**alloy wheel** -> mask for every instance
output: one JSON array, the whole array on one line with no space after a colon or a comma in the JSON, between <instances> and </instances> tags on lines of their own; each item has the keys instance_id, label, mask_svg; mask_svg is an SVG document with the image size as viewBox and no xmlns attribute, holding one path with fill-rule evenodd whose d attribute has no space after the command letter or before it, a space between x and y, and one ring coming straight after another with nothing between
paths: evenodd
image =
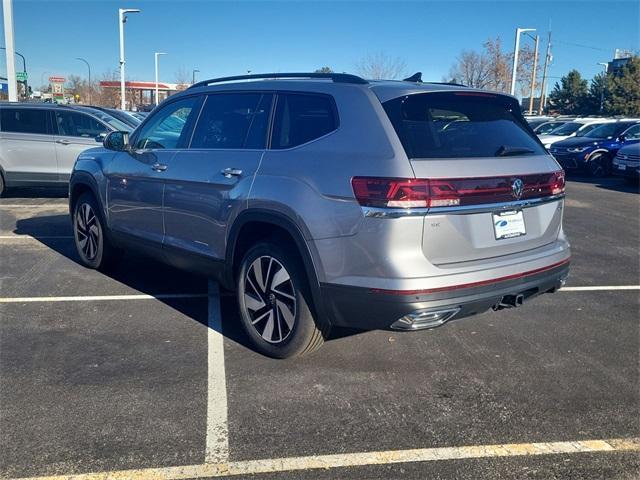
<instances>
[{"instance_id":1,"label":"alloy wheel","mask_svg":"<svg viewBox=\"0 0 640 480\"><path fill-rule=\"evenodd\" d=\"M294 284L288 271L279 261L270 256L261 256L253 261L247 270L244 279L243 307L245 308L252 325L260 336L269 343L280 343L287 339L293 331L296 315L296 294Z\"/></svg>"},{"instance_id":2,"label":"alloy wheel","mask_svg":"<svg viewBox=\"0 0 640 480\"><path fill-rule=\"evenodd\" d=\"M101 240L97 217L91 206L87 203L83 203L78 207L76 214L76 238L79 248L87 261L91 261L96 258Z\"/></svg>"}]
</instances>

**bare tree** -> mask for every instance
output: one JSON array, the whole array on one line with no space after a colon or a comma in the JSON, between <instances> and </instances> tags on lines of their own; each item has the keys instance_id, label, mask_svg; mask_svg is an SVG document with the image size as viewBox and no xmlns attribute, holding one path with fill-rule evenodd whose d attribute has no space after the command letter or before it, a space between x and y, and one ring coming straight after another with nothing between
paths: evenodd
<instances>
[{"instance_id":1,"label":"bare tree","mask_svg":"<svg viewBox=\"0 0 640 480\"><path fill-rule=\"evenodd\" d=\"M182 90L187 88L191 83L191 75L187 71L183 65L174 73L174 81L177 85L178 90Z\"/></svg>"},{"instance_id":2,"label":"bare tree","mask_svg":"<svg viewBox=\"0 0 640 480\"><path fill-rule=\"evenodd\" d=\"M402 59L398 57L391 57L383 52L379 52L374 54L369 54L360 60L356 65L356 69L357 73L366 78L374 80L387 79L396 79L404 77L406 73L406 62Z\"/></svg>"},{"instance_id":3,"label":"bare tree","mask_svg":"<svg viewBox=\"0 0 640 480\"><path fill-rule=\"evenodd\" d=\"M94 104L114 108L119 108L120 104L120 88L98 87L92 99ZM101 80L106 81L115 81L119 80L119 69L111 69L113 70L108 70L101 76Z\"/></svg>"},{"instance_id":4,"label":"bare tree","mask_svg":"<svg viewBox=\"0 0 640 480\"><path fill-rule=\"evenodd\" d=\"M325 66L315 70L314 73L333 73L333 70L330 68L332 67Z\"/></svg>"},{"instance_id":5,"label":"bare tree","mask_svg":"<svg viewBox=\"0 0 640 480\"><path fill-rule=\"evenodd\" d=\"M483 45L489 64L489 72L487 88L499 92L508 92L510 87L511 65L510 60L512 56L502 50L502 42L499 36L494 39L488 39Z\"/></svg>"},{"instance_id":6,"label":"bare tree","mask_svg":"<svg viewBox=\"0 0 640 480\"><path fill-rule=\"evenodd\" d=\"M466 50L461 53L456 62L451 68L449 72L449 80L457 83L461 83L467 86L475 88L488 88L490 72L490 65L486 53L480 53L473 51Z\"/></svg>"}]
</instances>

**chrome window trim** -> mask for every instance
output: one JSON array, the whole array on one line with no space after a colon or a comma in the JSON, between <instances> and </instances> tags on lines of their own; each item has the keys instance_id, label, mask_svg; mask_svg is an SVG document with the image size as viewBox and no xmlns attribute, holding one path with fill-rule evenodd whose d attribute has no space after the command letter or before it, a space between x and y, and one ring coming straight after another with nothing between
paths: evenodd
<instances>
[{"instance_id":1,"label":"chrome window trim","mask_svg":"<svg viewBox=\"0 0 640 480\"><path fill-rule=\"evenodd\" d=\"M446 214L458 214L487 213L504 210L528 208L564 199L565 193L539 198L519 200L508 202L451 207L414 208L412 209L390 208L366 207L361 207L365 217L376 218L396 218L433 215Z\"/></svg>"}]
</instances>

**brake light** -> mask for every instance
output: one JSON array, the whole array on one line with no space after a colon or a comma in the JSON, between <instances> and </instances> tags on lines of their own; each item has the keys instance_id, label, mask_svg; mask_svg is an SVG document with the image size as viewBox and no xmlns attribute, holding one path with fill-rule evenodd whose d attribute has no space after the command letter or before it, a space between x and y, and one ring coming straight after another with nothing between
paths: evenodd
<instances>
[{"instance_id":1,"label":"brake light","mask_svg":"<svg viewBox=\"0 0 640 480\"><path fill-rule=\"evenodd\" d=\"M363 206L383 208L417 208L448 207L487 204L546 197L564 193L565 187L564 170L550 173L515 176L443 179L414 179L367 177L353 177L352 182L353 190L358 203ZM516 180L522 181L521 188L516 188L519 184Z\"/></svg>"},{"instance_id":2,"label":"brake light","mask_svg":"<svg viewBox=\"0 0 640 480\"><path fill-rule=\"evenodd\" d=\"M551 194L554 195L560 194L565 192L565 174L564 170L559 170L561 171L554 172L553 177L551 184Z\"/></svg>"},{"instance_id":3,"label":"brake light","mask_svg":"<svg viewBox=\"0 0 640 480\"><path fill-rule=\"evenodd\" d=\"M428 207L429 194L428 189L429 181L418 179L404 179L369 177L354 177L352 180L352 187L356 198L361 206L396 208L421 208Z\"/></svg>"}]
</instances>

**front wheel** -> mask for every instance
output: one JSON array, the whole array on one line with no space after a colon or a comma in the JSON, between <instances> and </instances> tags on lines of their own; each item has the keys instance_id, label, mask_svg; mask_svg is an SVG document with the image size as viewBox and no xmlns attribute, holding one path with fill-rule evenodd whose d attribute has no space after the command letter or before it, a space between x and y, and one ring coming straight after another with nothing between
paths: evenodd
<instances>
[{"instance_id":1,"label":"front wheel","mask_svg":"<svg viewBox=\"0 0 640 480\"><path fill-rule=\"evenodd\" d=\"M606 177L610 174L611 168L611 160L610 156L606 153L603 152L594 154L588 161L587 168L591 176L598 178Z\"/></svg>"},{"instance_id":2,"label":"front wheel","mask_svg":"<svg viewBox=\"0 0 640 480\"><path fill-rule=\"evenodd\" d=\"M91 193L84 193L75 204L73 212L73 225L75 245L82 264L87 267L95 269L104 270L113 265L119 256L119 251L112 246L106 235L104 222L97 203L97 202Z\"/></svg>"},{"instance_id":3,"label":"front wheel","mask_svg":"<svg viewBox=\"0 0 640 480\"><path fill-rule=\"evenodd\" d=\"M248 250L244 256L237 276L237 293L242 325L256 350L268 356L276 358L285 358L306 354L316 350L322 345L329 331L329 325L320 319L315 319L310 307L312 303L306 276L299 259L274 241L266 241L257 244Z\"/></svg>"}]
</instances>

